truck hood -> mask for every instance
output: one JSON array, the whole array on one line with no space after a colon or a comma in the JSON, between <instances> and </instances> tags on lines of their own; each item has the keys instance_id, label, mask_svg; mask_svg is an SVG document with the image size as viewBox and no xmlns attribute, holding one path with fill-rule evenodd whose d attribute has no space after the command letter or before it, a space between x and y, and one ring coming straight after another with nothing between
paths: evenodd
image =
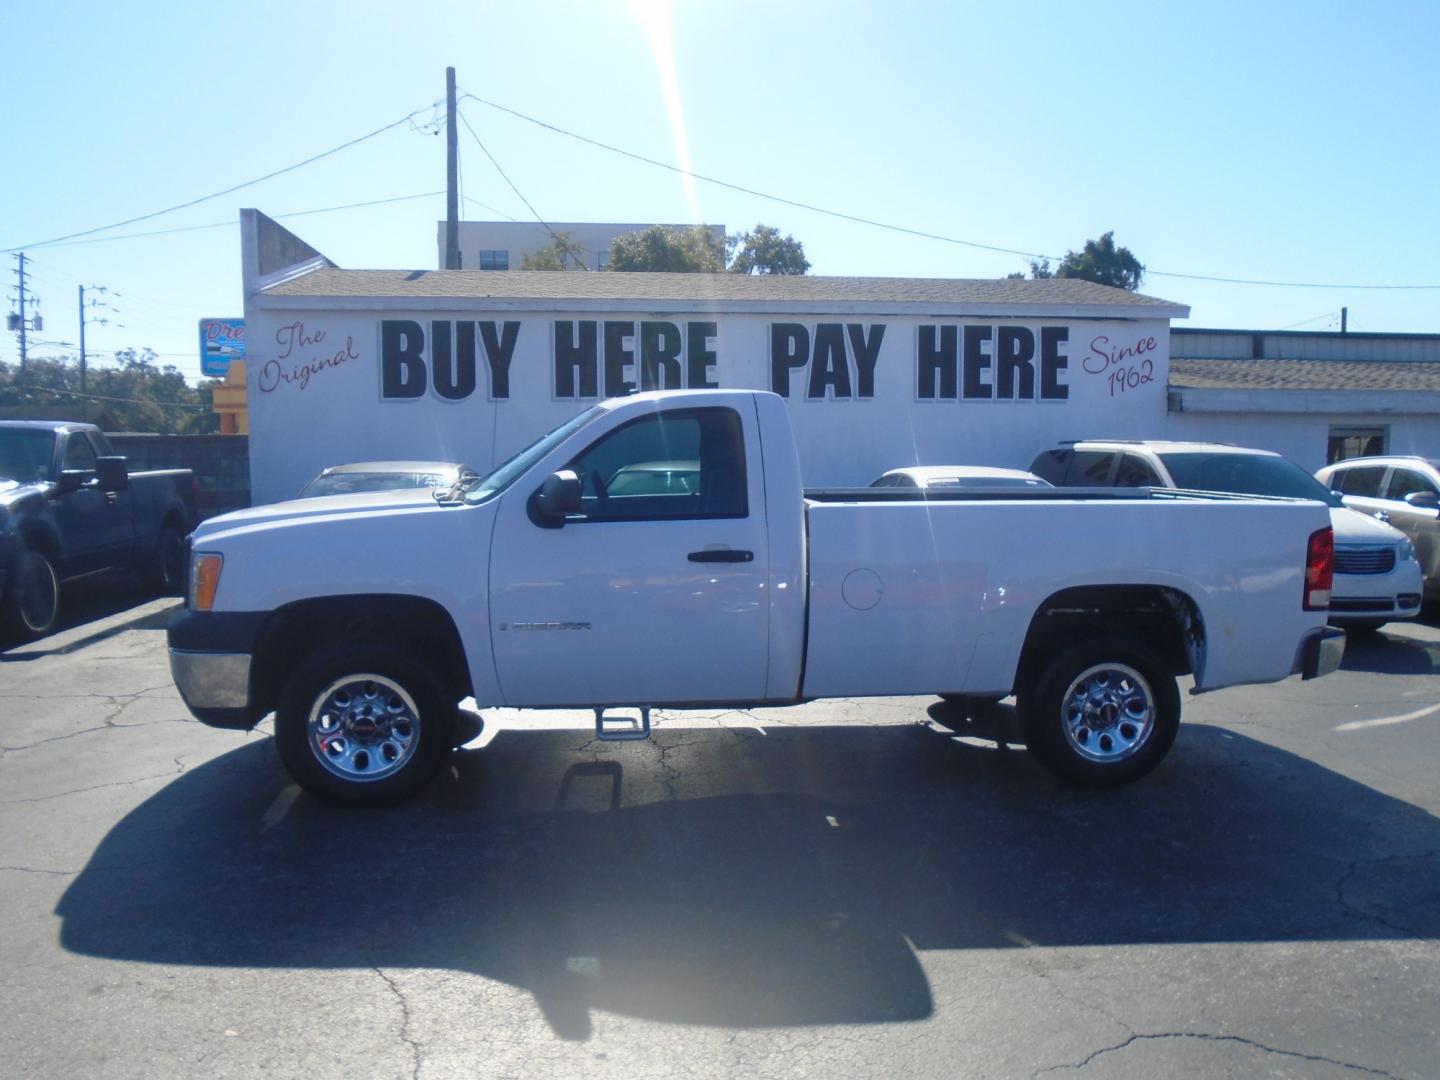
<instances>
[{"instance_id":1,"label":"truck hood","mask_svg":"<svg viewBox=\"0 0 1440 1080\"><path fill-rule=\"evenodd\" d=\"M436 505L429 487L388 491L351 494L292 500L234 511L208 519L195 530L193 537L197 542L221 532L267 524L297 522L307 519L317 519Z\"/></svg>"},{"instance_id":2,"label":"truck hood","mask_svg":"<svg viewBox=\"0 0 1440 1080\"><path fill-rule=\"evenodd\" d=\"M44 494L49 486L49 483L22 483L13 479L0 478L0 511L5 509L26 498Z\"/></svg>"},{"instance_id":3,"label":"truck hood","mask_svg":"<svg viewBox=\"0 0 1440 1080\"><path fill-rule=\"evenodd\" d=\"M1396 543L1405 536L1401 531L1370 516L1348 508L1336 508L1332 507L1330 511L1336 544L1375 543Z\"/></svg>"}]
</instances>

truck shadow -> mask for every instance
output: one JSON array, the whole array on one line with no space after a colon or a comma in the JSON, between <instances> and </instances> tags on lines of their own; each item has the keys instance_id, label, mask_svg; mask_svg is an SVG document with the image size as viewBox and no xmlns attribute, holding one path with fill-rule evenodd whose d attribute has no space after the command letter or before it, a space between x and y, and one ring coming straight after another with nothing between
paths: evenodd
<instances>
[{"instance_id":1,"label":"truck shadow","mask_svg":"<svg viewBox=\"0 0 1440 1080\"><path fill-rule=\"evenodd\" d=\"M1440 642L1426 640L1405 632L1403 623L1397 623L1373 632L1347 631L1346 647L1341 666L1342 670L1389 674L1419 675L1440 673Z\"/></svg>"},{"instance_id":2,"label":"truck shadow","mask_svg":"<svg viewBox=\"0 0 1440 1080\"><path fill-rule=\"evenodd\" d=\"M57 905L63 946L86 955L151 963L298 968L424 967L461 970L528 989L559 1038L587 1039L592 1009L672 1022L730 1027L910 1021L934 1009L920 951L1195 942L1383 939L1440 936L1440 820L1290 753L1213 726L1184 727L1172 758L1147 780L1122 791L1075 790L1050 781L1021 753L969 745L929 726L660 730L650 743L595 744L583 732L501 733L486 750L456 752L445 776L417 803L386 811L337 810L291 788L264 739L186 773L113 827Z\"/></svg>"},{"instance_id":3,"label":"truck shadow","mask_svg":"<svg viewBox=\"0 0 1440 1080\"><path fill-rule=\"evenodd\" d=\"M49 633L31 642L10 639L0 636L0 662L11 660L32 660L50 653L42 651L45 642L56 635L134 609L156 599L161 595L146 587L138 574L123 569L110 571L63 586L57 621ZM153 619L119 626L113 632L136 628L152 628L165 625L163 620ZM90 644L111 635L107 633L86 640L81 644ZM39 646L21 653L12 651L23 645Z\"/></svg>"}]
</instances>

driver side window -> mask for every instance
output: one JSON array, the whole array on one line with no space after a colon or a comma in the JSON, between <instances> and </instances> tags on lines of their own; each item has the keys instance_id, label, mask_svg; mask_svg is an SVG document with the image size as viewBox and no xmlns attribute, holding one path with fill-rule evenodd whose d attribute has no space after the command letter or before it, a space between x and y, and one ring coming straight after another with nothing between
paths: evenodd
<instances>
[{"instance_id":1,"label":"driver side window","mask_svg":"<svg viewBox=\"0 0 1440 1080\"><path fill-rule=\"evenodd\" d=\"M1436 494L1436 488L1424 475L1416 471L1397 467L1393 471L1389 484L1387 496L1393 500L1404 500L1408 495L1418 492Z\"/></svg>"},{"instance_id":2,"label":"driver side window","mask_svg":"<svg viewBox=\"0 0 1440 1080\"><path fill-rule=\"evenodd\" d=\"M92 446L83 433L70 433L67 439L61 466L62 470L80 470L94 472L97 466L96 455Z\"/></svg>"},{"instance_id":3,"label":"driver side window","mask_svg":"<svg viewBox=\"0 0 1440 1080\"><path fill-rule=\"evenodd\" d=\"M748 513L743 429L739 416L732 408L670 410L631 421L591 445L567 465L581 478L582 511L573 521L626 521L668 519L745 517Z\"/></svg>"}]
</instances>

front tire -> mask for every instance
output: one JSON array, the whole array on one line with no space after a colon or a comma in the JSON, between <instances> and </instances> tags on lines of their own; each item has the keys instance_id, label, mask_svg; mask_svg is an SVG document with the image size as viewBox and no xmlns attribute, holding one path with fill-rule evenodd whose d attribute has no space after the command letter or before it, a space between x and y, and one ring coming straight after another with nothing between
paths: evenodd
<instances>
[{"instance_id":1,"label":"front tire","mask_svg":"<svg viewBox=\"0 0 1440 1080\"><path fill-rule=\"evenodd\" d=\"M22 548L13 567L13 580L0 617L6 636L27 641L40 637L52 630L58 618L59 606L59 581L53 565L47 556L34 549Z\"/></svg>"},{"instance_id":2,"label":"front tire","mask_svg":"<svg viewBox=\"0 0 1440 1080\"><path fill-rule=\"evenodd\" d=\"M1080 643L1059 653L1042 668L1030 689L1019 694L1019 709L1028 748L1043 766L1062 779L1099 786L1114 786L1132 782L1155 768L1170 749L1178 730L1180 711L1179 691L1172 673L1156 653L1143 644L1120 636Z\"/></svg>"},{"instance_id":3,"label":"front tire","mask_svg":"<svg viewBox=\"0 0 1440 1080\"><path fill-rule=\"evenodd\" d=\"M301 663L283 689L276 714L276 744L280 757L295 781L312 794L331 802L366 805L388 805L412 797L435 777L455 744L456 704L446 692L444 682L424 659L400 643L364 640L336 642L320 648Z\"/></svg>"}]
</instances>

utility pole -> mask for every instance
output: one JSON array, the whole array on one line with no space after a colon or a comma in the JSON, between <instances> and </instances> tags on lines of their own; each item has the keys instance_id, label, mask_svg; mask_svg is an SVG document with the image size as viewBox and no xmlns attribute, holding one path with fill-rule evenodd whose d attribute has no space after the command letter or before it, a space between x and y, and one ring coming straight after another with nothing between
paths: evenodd
<instances>
[{"instance_id":1,"label":"utility pole","mask_svg":"<svg viewBox=\"0 0 1440 1080\"><path fill-rule=\"evenodd\" d=\"M80 390L82 404L82 419L88 423L87 366L87 356L85 342L85 329L87 321L85 293L87 287L78 285L79 307ZM107 292L106 287L90 286L92 291ZM105 319L94 320L104 325L109 321ZM98 301L91 300L91 307L98 306Z\"/></svg>"},{"instance_id":2,"label":"utility pole","mask_svg":"<svg viewBox=\"0 0 1440 1080\"><path fill-rule=\"evenodd\" d=\"M88 397L86 393L86 383L85 316L85 286L78 286L79 304L79 338L80 360L80 389L82 408L82 421L88 423Z\"/></svg>"},{"instance_id":3,"label":"utility pole","mask_svg":"<svg viewBox=\"0 0 1440 1080\"><path fill-rule=\"evenodd\" d=\"M19 378L22 406L26 407L27 415L29 402L28 391L27 362L28 351L27 332L32 328L38 332L43 330L43 318L38 312L32 317L26 316L26 305L28 293L25 263L27 257L21 251L17 256L18 297L19 315L11 314L7 320L8 329L19 332L20 369Z\"/></svg>"},{"instance_id":4,"label":"utility pole","mask_svg":"<svg viewBox=\"0 0 1440 1080\"><path fill-rule=\"evenodd\" d=\"M458 147L456 117L456 88L454 67L446 67L447 95L447 201L446 256L445 265L447 269L461 269L458 235Z\"/></svg>"}]
</instances>

